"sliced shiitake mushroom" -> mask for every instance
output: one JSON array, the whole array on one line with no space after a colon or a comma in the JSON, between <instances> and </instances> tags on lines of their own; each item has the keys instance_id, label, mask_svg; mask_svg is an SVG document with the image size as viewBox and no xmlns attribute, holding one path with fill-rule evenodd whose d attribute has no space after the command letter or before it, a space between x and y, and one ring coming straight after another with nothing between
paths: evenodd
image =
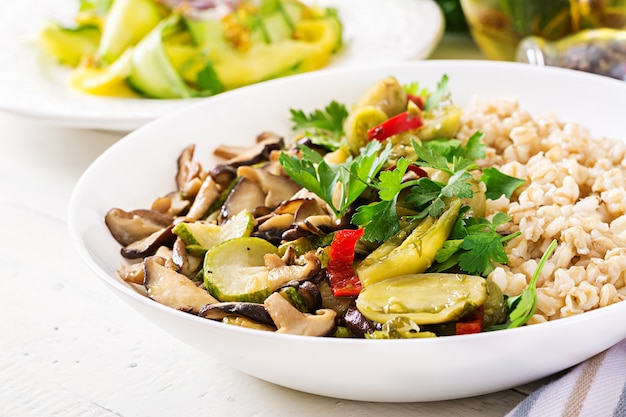
<instances>
[{"instance_id":1,"label":"sliced shiitake mushroom","mask_svg":"<svg viewBox=\"0 0 626 417\"><path fill-rule=\"evenodd\" d=\"M195 197L187 215L187 217L195 220L198 220L204 217L209 209L215 201L217 201L221 193L221 189L218 183L211 176L207 176L203 182Z\"/></svg>"},{"instance_id":2,"label":"sliced shiitake mushroom","mask_svg":"<svg viewBox=\"0 0 626 417\"><path fill-rule=\"evenodd\" d=\"M336 311L329 309L316 310L315 314L302 313L280 294L274 291L264 302L265 307L277 328L277 333L281 333L314 336L324 336L329 334L336 327Z\"/></svg>"},{"instance_id":3,"label":"sliced shiitake mushroom","mask_svg":"<svg viewBox=\"0 0 626 417\"><path fill-rule=\"evenodd\" d=\"M172 224L173 218L156 210L139 209L128 212L118 208L113 208L106 213L105 218L105 223L115 240L122 245L125 246L144 238L159 230Z\"/></svg>"},{"instance_id":4,"label":"sliced shiitake mushroom","mask_svg":"<svg viewBox=\"0 0 626 417\"><path fill-rule=\"evenodd\" d=\"M154 232L148 236L123 247L121 251L122 256L128 259L137 259L152 255L162 246L168 246L172 245L177 236L172 233L173 226L171 225Z\"/></svg>"},{"instance_id":5,"label":"sliced shiitake mushroom","mask_svg":"<svg viewBox=\"0 0 626 417\"><path fill-rule=\"evenodd\" d=\"M275 134L269 132L265 132L258 135L256 145L250 148L228 145L222 145L215 149L214 155L227 160L225 164L233 167L237 167L245 165L253 165L269 159L270 153L274 150L279 150L283 148L283 138Z\"/></svg>"},{"instance_id":6,"label":"sliced shiitake mushroom","mask_svg":"<svg viewBox=\"0 0 626 417\"><path fill-rule=\"evenodd\" d=\"M143 263L144 275L145 275L144 282L148 297L160 303L179 310L196 314L207 304L218 303L208 292L198 286L191 280L185 276L165 266L165 259L156 256L146 257Z\"/></svg>"},{"instance_id":7,"label":"sliced shiitake mushroom","mask_svg":"<svg viewBox=\"0 0 626 417\"><path fill-rule=\"evenodd\" d=\"M265 204L265 195L259 185L253 181L242 177L233 188L226 199L222 207L219 218L219 223L223 223L229 219L234 215L244 210L251 212L255 211L255 209Z\"/></svg>"},{"instance_id":8,"label":"sliced shiitake mushroom","mask_svg":"<svg viewBox=\"0 0 626 417\"><path fill-rule=\"evenodd\" d=\"M312 252L308 252L300 258L305 262L300 265L296 264L290 265L285 265L269 269L268 274L268 281L271 289L273 290L277 289L291 281L303 281L316 275L321 269L321 263L318 257ZM269 262L265 259L266 264Z\"/></svg>"},{"instance_id":9,"label":"sliced shiitake mushroom","mask_svg":"<svg viewBox=\"0 0 626 417\"><path fill-rule=\"evenodd\" d=\"M195 149L195 145L190 145L181 152L177 161L178 168L176 178L177 190L183 190L188 182L199 175L201 171L201 166L198 162L193 160Z\"/></svg>"},{"instance_id":10,"label":"sliced shiitake mushroom","mask_svg":"<svg viewBox=\"0 0 626 417\"><path fill-rule=\"evenodd\" d=\"M380 323L376 323L369 320L363 316L361 312L354 306L347 309L344 315L344 321L347 328L355 335L359 337L364 337L366 333L371 333L381 328Z\"/></svg>"},{"instance_id":11,"label":"sliced shiitake mushroom","mask_svg":"<svg viewBox=\"0 0 626 417\"><path fill-rule=\"evenodd\" d=\"M221 320L225 317L235 315L245 317L259 323L267 325L274 325L273 321L263 304L247 302L219 302L217 303L207 304L200 309L198 313L199 316L204 318L216 320Z\"/></svg>"},{"instance_id":12,"label":"sliced shiitake mushroom","mask_svg":"<svg viewBox=\"0 0 626 417\"><path fill-rule=\"evenodd\" d=\"M184 199L179 191L174 191L162 197L155 199L152 204L151 209L164 214L170 216L174 217L179 215L187 210L191 204L190 200Z\"/></svg>"},{"instance_id":13,"label":"sliced shiitake mushroom","mask_svg":"<svg viewBox=\"0 0 626 417\"><path fill-rule=\"evenodd\" d=\"M265 195L264 205L268 207L274 208L278 206L283 202L292 198L295 193L302 188L288 177L281 175L276 175L261 167L240 166L237 171L237 175L244 177L257 183Z\"/></svg>"}]
</instances>

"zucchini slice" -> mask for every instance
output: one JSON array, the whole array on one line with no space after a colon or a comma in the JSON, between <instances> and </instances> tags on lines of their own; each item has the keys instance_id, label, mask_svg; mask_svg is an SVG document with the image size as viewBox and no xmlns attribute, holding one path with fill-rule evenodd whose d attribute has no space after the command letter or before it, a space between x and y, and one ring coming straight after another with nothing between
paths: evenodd
<instances>
[{"instance_id":1,"label":"zucchini slice","mask_svg":"<svg viewBox=\"0 0 626 417\"><path fill-rule=\"evenodd\" d=\"M357 308L366 318L381 323L401 317L406 317L419 325L444 323L456 320L483 304L487 298L486 280L479 276L456 274L434 273L412 274L388 279L366 287L359 295L356 301Z\"/></svg>"},{"instance_id":2,"label":"zucchini slice","mask_svg":"<svg viewBox=\"0 0 626 417\"><path fill-rule=\"evenodd\" d=\"M264 239L253 237L243 237L229 240L212 247L206 253L204 263L204 278L206 287L211 294L220 301L234 301L263 302L271 293L270 284L268 278L268 269L265 265L264 258L266 254L279 252L276 247Z\"/></svg>"}]
</instances>

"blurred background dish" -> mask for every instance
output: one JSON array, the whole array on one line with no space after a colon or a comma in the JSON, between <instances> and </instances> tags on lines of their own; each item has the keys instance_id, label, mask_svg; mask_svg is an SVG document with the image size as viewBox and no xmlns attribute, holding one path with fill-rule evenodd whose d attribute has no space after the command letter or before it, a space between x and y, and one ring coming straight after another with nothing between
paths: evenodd
<instances>
[{"instance_id":1,"label":"blurred background dish","mask_svg":"<svg viewBox=\"0 0 626 417\"><path fill-rule=\"evenodd\" d=\"M626 28L626 0L460 0L472 37L488 59L514 61L517 47L521 40L528 36L537 36L550 40L560 39L586 29L608 28L621 29Z\"/></svg>"},{"instance_id":2,"label":"blurred background dish","mask_svg":"<svg viewBox=\"0 0 626 417\"><path fill-rule=\"evenodd\" d=\"M129 131L161 116L170 113L200 99L135 99L93 96L76 91L68 86L69 69L61 67L37 53L33 38L43 21L50 18L63 22L70 22L75 15L78 4L78 0L56 0L42 3L36 0L24 0L14 4L0 16L0 36L4 41L4 48L0 58L0 110L32 118L45 123L69 127L122 131ZM334 0L321 0L313 3L336 8L344 24L344 37L345 49L329 67L358 66L368 62L391 62L426 58L438 44L444 30L443 15L437 4L432 0L387 0L382 8L378 0L361 0L357 3Z\"/></svg>"}]
</instances>

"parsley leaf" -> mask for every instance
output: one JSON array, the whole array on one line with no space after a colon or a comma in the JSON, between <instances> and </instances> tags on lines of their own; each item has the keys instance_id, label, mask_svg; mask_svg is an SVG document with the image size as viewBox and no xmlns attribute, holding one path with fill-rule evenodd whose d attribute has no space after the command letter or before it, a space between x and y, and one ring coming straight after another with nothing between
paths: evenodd
<instances>
[{"instance_id":1,"label":"parsley leaf","mask_svg":"<svg viewBox=\"0 0 626 417\"><path fill-rule=\"evenodd\" d=\"M453 172L449 164L448 159L444 155L437 153L435 149L423 144L421 144L414 140L412 140L412 145L416 154L418 158L417 165L429 167L443 171L452 174Z\"/></svg>"},{"instance_id":2,"label":"parsley leaf","mask_svg":"<svg viewBox=\"0 0 626 417\"><path fill-rule=\"evenodd\" d=\"M453 230L451 237L437 253L435 259L436 263L431 270L441 272L456 266L468 273L483 276L487 276L493 269L492 262L503 263L509 262L504 247L506 242L519 235L519 232L504 236L497 232L497 228L511 219L505 213L499 212L490 221L485 218L462 218Z\"/></svg>"},{"instance_id":3,"label":"parsley leaf","mask_svg":"<svg viewBox=\"0 0 626 417\"><path fill-rule=\"evenodd\" d=\"M279 161L288 175L299 185L316 194L332 208L339 217L343 216L350 205L366 190L389 157L391 150L390 143L378 154L382 144L377 141L371 141L362 151L360 155L341 164L332 164L324 160L319 153L303 145L297 145L301 152L301 158L282 152L279 157Z\"/></svg>"},{"instance_id":4,"label":"parsley leaf","mask_svg":"<svg viewBox=\"0 0 626 417\"><path fill-rule=\"evenodd\" d=\"M486 197L494 201L504 194L508 198L510 198L514 191L519 187L525 183L525 180L513 177L503 173L496 168L493 167L483 168L483 172L480 180L486 184Z\"/></svg>"},{"instance_id":5,"label":"parsley leaf","mask_svg":"<svg viewBox=\"0 0 626 417\"><path fill-rule=\"evenodd\" d=\"M304 130L306 135L309 136L313 143L334 150L340 148L344 135L343 124L348 115L348 112L345 106L333 100L333 101L322 110L318 109L307 115L303 110L290 109L291 117L291 121L294 123L293 130Z\"/></svg>"},{"instance_id":6,"label":"parsley leaf","mask_svg":"<svg viewBox=\"0 0 626 417\"><path fill-rule=\"evenodd\" d=\"M364 229L363 239L370 242L383 242L396 233L399 229L399 223L396 211L396 198L389 201L381 201L359 207L351 220L353 224L358 225Z\"/></svg>"},{"instance_id":7,"label":"parsley leaf","mask_svg":"<svg viewBox=\"0 0 626 417\"><path fill-rule=\"evenodd\" d=\"M352 223L364 228L364 234L363 239L369 241L383 241L392 236L400 229L396 208L397 199L401 190L412 185L415 182L410 182L402 183L403 177L407 170L410 162L405 158L401 158L396 162L396 167L392 170L380 172L378 184L371 184L379 190L379 197L381 201L365 206L358 207L356 212L352 218Z\"/></svg>"}]
</instances>

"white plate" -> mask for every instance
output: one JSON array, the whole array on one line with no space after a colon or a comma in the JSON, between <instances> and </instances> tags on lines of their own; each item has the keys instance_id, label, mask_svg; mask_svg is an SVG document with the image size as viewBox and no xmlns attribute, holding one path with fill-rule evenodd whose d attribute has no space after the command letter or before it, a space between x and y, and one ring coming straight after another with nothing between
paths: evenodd
<instances>
[{"instance_id":1,"label":"white plate","mask_svg":"<svg viewBox=\"0 0 626 417\"><path fill-rule=\"evenodd\" d=\"M45 19L54 18L70 24L78 5L78 0L20 0L4 10L0 19L0 38L4 47L0 57L0 109L54 124L72 127L127 131L201 99L172 100L122 99L91 96L74 91L67 86L69 71L40 56L32 42L33 35ZM318 4L337 8L344 24L346 51L332 63L330 67L357 66L373 62L387 62L427 58L439 41L443 31L443 18L440 8L431 0L318 0Z\"/></svg>"},{"instance_id":2,"label":"white plate","mask_svg":"<svg viewBox=\"0 0 626 417\"><path fill-rule=\"evenodd\" d=\"M115 276L122 261L119 245L113 240L103 222L105 213L112 207L131 209L149 206L154 198L175 188L176 159L183 147L195 142L197 158L209 165L212 150L220 143L251 144L258 133L266 129L286 136L291 133L288 108L310 111L324 107L333 99L348 104L354 102L371 82L393 74L403 83L418 81L423 86L434 87L444 72L448 74L454 100L463 106L474 96L516 96L524 107L537 114L552 111L563 120L578 121L589 127L593 135L626 136L623 115L626 104L626 83L584 73L552 68L538 68L516 63L469 61L421 61L377 67L331 70L276 80L226 93L153 122L131 133L103 153L84 173L72 194L68 215L71 234L78 251L101 280L111 289L157 325L193 346L246 373L277 384L315 394L363 401L428 401L466 397L501 390L532 381L572 366L611 346L626 337L626 301L577 316L542 324L503 331L432 339L402 340L355 340L282 335L239 328L203 319L168 308L144 297ZM259 101L271 95L271 105L258 106ZM576 100L571 99L574 88Z\"/></svg>"}]
</instances>

